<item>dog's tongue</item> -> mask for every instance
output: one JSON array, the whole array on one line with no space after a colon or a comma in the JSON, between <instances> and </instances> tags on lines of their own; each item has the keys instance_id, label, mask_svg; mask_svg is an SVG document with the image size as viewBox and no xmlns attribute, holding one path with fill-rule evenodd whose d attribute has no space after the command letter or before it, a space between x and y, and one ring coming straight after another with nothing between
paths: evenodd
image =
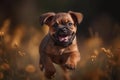
<instances>
[{"instance_id":1,"label":"dog's tongue","mask_svg":"<svg viewBox=\"0 0 120 80\"><path fill-rule=\"evenodd\" d=\"M67 42L68 40L68 36L62 37L63 36L59 36L59 41L62 42Z\"/></svg>"}]
</instances>

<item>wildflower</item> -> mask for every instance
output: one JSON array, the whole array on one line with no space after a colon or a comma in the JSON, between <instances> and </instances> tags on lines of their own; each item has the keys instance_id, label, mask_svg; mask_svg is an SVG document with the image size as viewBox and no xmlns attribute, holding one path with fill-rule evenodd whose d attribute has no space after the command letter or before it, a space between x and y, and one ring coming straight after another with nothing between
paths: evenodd
<instances>
[{"instance_id":1,"label":"wildflower","mask_svg":"<svg viewBox=\"0 0 120 80\"><path fill-rule=\"evenodd\" d=\"M26 72L31 73L35 72L36 69L35 68L33 65L28 65L25 69Z\"/></svg>"},{"instance_id":2,"label":"wildflower","mask_svg":"<svg viewBox=\"0 0 120 80\"><path fill-rule=\"evenodd\" d=\"M10 67L8 63L4 63L0 66L1 68L1 69L5 70L9 70L10 68Z\"/></svg>"}]
</instances>

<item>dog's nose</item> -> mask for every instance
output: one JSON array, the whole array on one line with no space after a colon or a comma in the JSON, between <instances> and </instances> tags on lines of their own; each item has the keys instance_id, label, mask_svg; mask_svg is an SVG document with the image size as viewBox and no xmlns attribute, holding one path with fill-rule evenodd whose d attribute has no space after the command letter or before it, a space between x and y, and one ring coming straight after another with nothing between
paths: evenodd
<instances>
[{"instance_id":1,"label":"dog's nose","mask_svg":"<svg viewBox=\"0 0 120 80\"><path fill-rule=\"evenodd\" d=\"M67 29L65 27L61 29L62 32L67 33Z\"/></svg>"},{"instance_id":2,"label":"dog's nose","mask_svg":"<svg viewBox=\"0 0 120 80\"><path fill-rule=\"evenodd\" d=\"M59 35L66 35L68 33L66 28L60 28L57 33Z\"/></svg>"}]
</instances>

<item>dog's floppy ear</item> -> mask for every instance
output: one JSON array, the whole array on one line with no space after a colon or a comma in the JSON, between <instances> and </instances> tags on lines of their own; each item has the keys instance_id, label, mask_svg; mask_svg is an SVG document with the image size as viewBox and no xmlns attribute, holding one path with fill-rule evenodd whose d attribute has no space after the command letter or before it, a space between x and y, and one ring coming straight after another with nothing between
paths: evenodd
<instances>
[{"instance_id":1,"label":"dog's floppy ear","mask_svg":"<svg viewBox=\"0 0 120 80\"><path fill-rule=\"evenodd\" d=\"M78 12L69 11L68 13L70 14L75 23L76 24L80 24L83 19L83 14Z\"/></svg>"},{"instance_id":2,"label":"dog's floppy ear","mask_svg":"<svg viewBox=\"0 0 120 80\"><path fill-rule=\"evenodd\" d=\"M45 25L49 25L49 24L55 15L55 13L53 12L47 12L49 13L45 13L40 16L40 24L42 25L47 24Z\"/></svg>"}]
</instances>

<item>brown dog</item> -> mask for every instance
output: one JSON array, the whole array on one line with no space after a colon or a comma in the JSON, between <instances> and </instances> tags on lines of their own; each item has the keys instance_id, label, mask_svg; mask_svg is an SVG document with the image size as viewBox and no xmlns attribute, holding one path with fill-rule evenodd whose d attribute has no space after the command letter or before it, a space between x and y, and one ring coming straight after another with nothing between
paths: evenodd
<instances>
[{"instance_id":1,"label":"brown dog","mask_svg":"<svg viewBox=\"0 0 120 80\"><path fill-rule=\"evenodd\" d=\"M80 23L82 21L83 17L83 15L82 14L77 12L69 11L68 13L64 13L64 12L59 13L49 12L44 14L40 16L40 24L43 25L45 24L49 26L49 31L48 33L42 41L40 45L40 66L41 70L45 69L45 76L50 79L53 77L56 72L56 70L53 64L54 63L59 64L65 72L66 74L67 70L74 70L77 64L77 63L80 59L80 54L77 46L76 37L76 33L77 27L76 25ZM66 76L64 77L68 80L68 77Z\"/></svg>"}]
</instances>

